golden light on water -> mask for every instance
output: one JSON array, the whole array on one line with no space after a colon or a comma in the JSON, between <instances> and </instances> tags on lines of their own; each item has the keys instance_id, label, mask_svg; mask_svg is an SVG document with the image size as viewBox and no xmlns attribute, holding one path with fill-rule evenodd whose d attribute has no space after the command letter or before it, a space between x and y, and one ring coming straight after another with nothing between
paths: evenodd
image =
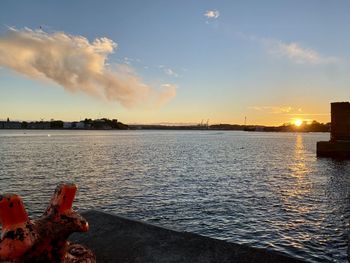
<instances>
[{"instance_id":1,"label":"golden light on water","mask_svg":"<svg viewBox=\"0 0 350 263\"><path fill-rule=\"evenodd\" d=\"M303 215L309 213L311 209L316 209L316 207L313 207L308 204L301 202L304 198L308 198L312 189L312 185L309 177L310 169L307 164L306 158L307 158L303 135L298 133L295 139L295 145L291 157L289 165L289 183L284 184L280 189L281 190L280 194L284 204L285 209L292 211L296 214ZM286 224L286 227L290 226L291 222L295 226L305 223L300 217L298 222L291 221L290 224Z\"/></svg>"}]
</instances>

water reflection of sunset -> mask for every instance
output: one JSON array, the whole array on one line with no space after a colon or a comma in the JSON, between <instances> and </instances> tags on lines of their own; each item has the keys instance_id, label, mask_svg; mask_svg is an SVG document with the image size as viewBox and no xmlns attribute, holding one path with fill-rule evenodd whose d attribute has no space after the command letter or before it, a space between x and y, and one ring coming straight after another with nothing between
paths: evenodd
<instances>
[{"instance_id":1,"label":"water reflection of sunset","mask_svg":"<svg viewBox=\"0 0 350 263\"><path fill-rule=\"evenodd\" d=\"M289 165L290 177L291 183L283 189L282 196L284 200L284 204L286 205L286 209L303 214L309 212L311 208L309 205L305 205L305 202L302 202L302 199L307 197L310 192L311 186L311 182L308 177L309 169L306 164L305 150L303 142L303 135L297 133L295 141L294 153L291 161Z\"/></svg>"}]
</instances>

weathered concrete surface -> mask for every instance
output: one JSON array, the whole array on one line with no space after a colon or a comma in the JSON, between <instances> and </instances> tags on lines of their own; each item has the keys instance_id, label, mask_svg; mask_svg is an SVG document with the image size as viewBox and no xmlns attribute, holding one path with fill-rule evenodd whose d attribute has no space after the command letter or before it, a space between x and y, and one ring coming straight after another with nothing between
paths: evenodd
<instances>
[{"instance_id":1,"label":"weathered concrete surface","mask_svg":"<svg viewBox=\"0 0 350 263\"><path fill-rule=\"evenodd\" d=\"M317 142L317 156L322 157L329 157L345 159L350 159L350 141L319 141L321 142Z\"/></svg>"},{"instance_id":2,"label":"weathered concrete surface","mask_svg":"<svg viewBox=\"0 0 350 263\"><path fill-rule=\"evenodd\" d=\"M204 262L202 263L216 262L220 263L235 262L239 263L258 262L284 263L303 262L278 253L266 250L253 248L210 238L191 233L174 231L107 213L93 210L80 213L88 220L90 227L89 232L82 234L76 233L72 235L71 240L86 245L95 252L98 263L110 262L121 263L174 263L176 262L187 263Z\"/></svg>"}]
</instances>

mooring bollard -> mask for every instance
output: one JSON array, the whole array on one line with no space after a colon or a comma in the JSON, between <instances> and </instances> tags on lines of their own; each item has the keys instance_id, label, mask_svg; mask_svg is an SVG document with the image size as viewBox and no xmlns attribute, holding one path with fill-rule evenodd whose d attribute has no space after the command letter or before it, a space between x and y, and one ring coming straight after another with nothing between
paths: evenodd
<instances>
[{"instance_id":1,"label":"mooring bollard","mask_svg":"<svg viewBox=\"0 0 350 263\"><path fill-rule=\"evenodd\" d=\"M2 230L0 244L0 261L9 261L14 263L39 262L67 263L80 262L95 263L96 259L92 251L81 245L77 244L70 244L67 240L70 234L74 232L86 232L89 228L88 222L80 215L72 209L73 202L77 189L76 185L72 184L61 184L56 189L49 205L41 218L31 221L28 216L20 196L13 194L0 195L0 222L2 226Z\"/></svg>"}]
</instances>

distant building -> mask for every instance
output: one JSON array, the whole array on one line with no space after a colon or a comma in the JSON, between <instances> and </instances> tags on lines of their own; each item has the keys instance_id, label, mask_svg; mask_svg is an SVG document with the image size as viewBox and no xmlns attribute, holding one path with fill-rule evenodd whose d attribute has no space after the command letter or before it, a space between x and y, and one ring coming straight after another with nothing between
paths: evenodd
<instances>
[{"instance_id":1,"label":"distant building","mask_svg":"<svg viewBox=\"0 0 350 263\"><path fill-rule=\"evenodd\" d=\"M0 124L0 129L21 129L21 124L20 122L12 121L1 121Z\"/></svg>"},{"instance_id":2,"label":"distant building","mask_svg":"<svg viewBox=\"0 0 350 263\"><path fill-rule=\"evenodd\" d=\"M80 129L84 129L85 127L85 123L82 121L78 122L77 122L75 126L75 128Z\"/></svg>"},{"instance_id":3,"label":"distant building","mask_svg":"<svg viewBox=\"0 0 350 263\"><path fill-rule=\"evenodd\" d=\"M49 129L51 128L50 123L51 122L47 122L41 121L39 122L31 122L27 124L27 129Z\"/></svg>"},{"instance_id":4,"label":"distant building","mask_svg":"<svg viewBox=\"0 0 350 263\"><path fill-rule=\"evenodd\" d=\"M64 122L63 124L63 128L66 129L71 129L72 127L72 122Z\"/></svg>"}]
</instances>

